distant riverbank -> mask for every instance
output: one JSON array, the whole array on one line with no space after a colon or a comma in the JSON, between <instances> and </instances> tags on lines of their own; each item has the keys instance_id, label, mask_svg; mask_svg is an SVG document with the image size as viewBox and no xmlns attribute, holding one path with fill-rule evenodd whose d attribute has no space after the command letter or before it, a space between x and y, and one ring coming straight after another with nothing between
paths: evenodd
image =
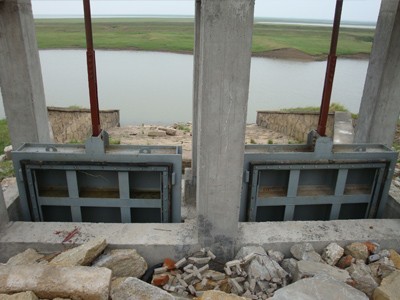
<instances>
[{"instance_id":1,"label":"distant riverbank","mask_svg":"<svg viewBox=\"0 0 400 300\"><path fill-rule=\"evenodd\" d=\"M193 19L177 18L160 19L150 18L106 18L104 19L93 19L94 44L96 49L113 50L130 50L184 53L193 53L194 28ZM316 26L280 24L267 24L255 23L253 30L253 44L252 48L253 56L260 57L314 61L325 59L329 49L331 32L331 28L326 26ZM83 19L35 19L36 31L39 49L82 49L86 47L85 40ZM359 59L368 59L372 44L374 29L368 28L346 28L341 28L338 49L338 56Z\"/></svg>"}]
</instances>

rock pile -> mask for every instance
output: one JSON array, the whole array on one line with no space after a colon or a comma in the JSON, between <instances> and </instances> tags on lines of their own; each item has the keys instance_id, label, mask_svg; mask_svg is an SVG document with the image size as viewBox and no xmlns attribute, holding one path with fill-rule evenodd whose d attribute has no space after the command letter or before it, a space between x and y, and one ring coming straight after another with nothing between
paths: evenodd
<instances>
[{"instance_id":1,"label":"rock pile","mask_svg":"<svg viewBox=\"0 0 400 300\"><path fill-rule=\"evenodd\" d=\"M381 249L378 244L370 242L350 244L343 248L334 242L328 245L318 254L310 243L294 244L290 250L293 257L285 257L283 253L256 246L248 246L241 248L234 259L223 264L209 249L202 249L198 252L175 261L166 257L163 263L149 268L144 258L135 249L107 249L106 240L99 238L77 247L49 255L41 254L31 248L10 258L6 264L0 264L0 300L75 299L100 300L110 299L114 300L189 299L209 300L262 299L282 300L297 299L347 299L364 300L368 299L385 300L399 299L400 273L400 254L394 250Z\"/></svg>"}]
</instances>

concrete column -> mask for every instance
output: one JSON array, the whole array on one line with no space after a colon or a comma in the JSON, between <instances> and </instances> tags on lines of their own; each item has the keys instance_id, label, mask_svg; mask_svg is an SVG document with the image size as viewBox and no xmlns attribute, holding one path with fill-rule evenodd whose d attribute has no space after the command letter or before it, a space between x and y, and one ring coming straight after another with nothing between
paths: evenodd
<instances>
[{"instance_id":1,"label":"concrete column","mask_svg":"<svg viewBox=\"0 0 400 300\"><path fill-rule=\"evenodd\" d=\"M0 184L0 229L6 224L9 222L9 218L7 209L4 198L2 189Z\"/></svg>"},{"instance_id":2,"label":"concrete column","mask_svg":"<svg viewBox=\"0 0 400 300\"><path fill-rule=\"evenodd\" d=\"M230 259L233 255L235 239L237 235L239 210L242 181L246 119L249 85L254 4L254 0L202 0L201 2L198 100L197 191L196 195L198 216L199 242L204 246L212 248L216 255L222 259Z\"/></svg>"},{"instance_id":3,"label":"concrete column","mask_svg":"<svg viewBox=\"0 0 400 300\"><path fill-rule=\"evenodd\" d=\"M198 134L198 109L199 79L199 71L200 67L199 65L200 47L201 5L201 0L195 0L195 21L194 40L193 63L193 88L192 111L192 156L191 169L185 169L184 184L185 189L184 192L184 201L186 205L194 206L196 202L196 185L197 163L197 156Z\"/></svg>"},{"instance_id":4,"label":"concrete column","mask_svg":"<svg viewBox=\"0 0 400 300\"><path fill-rule=\"evenodd\" d=\"M23 142L50 142L49 126L40 64L35 32L35 28L30 0L5 0L0 3L0 83L4 107L7 119L13 147L15 149L20 146Z\"/></svg>"},{"instance_id":5,"label":"concrete column","mask_svg":"<svg viewBox=\"0 0 400 300\"><path fill-rule=\"evenodd\" d=\"M381 6L378 20L365 84L358 119L355 136L355 143L381 143L390 147L392 144L400 112L400 15L400 11L399 0L383 0Z\"/></svg>"}]
</instances>

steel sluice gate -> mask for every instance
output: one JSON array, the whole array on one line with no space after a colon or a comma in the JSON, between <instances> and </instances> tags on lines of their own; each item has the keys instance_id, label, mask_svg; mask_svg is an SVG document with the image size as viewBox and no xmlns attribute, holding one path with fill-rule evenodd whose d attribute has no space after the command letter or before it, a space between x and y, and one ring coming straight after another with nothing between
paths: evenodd
<instances>
[{"instance_id":1,"label":"steel sluice gate","mask_svg":"<svg viewBox=\"0 0 400 300\"><path fill-rule=\"evenodd\" d=\"M24 220L41 221L76 222L133 223L158 223L181 222L181 170L182 166L181 147L177 146L150 146L104 145L100 137L91 137L85 145L56 145L24 144L18 150L13 152L13 160L16 171L17 181L20 194L20 203Z\"/></svg>"},{"instance_id":2,"label":"steel sluice gate","mask_svg":"<svg viewBox=\"0 0 400 300\"><path fill-rule=\"evenodd\" d=\"M382 145L366 144L332 145L331 138L320 137L315 142L304 145L245 145L244 171L239 221L261 222L266 221L355 219L380 217L385 206L397 158L397 153Z\"/></svg>"}]
</instances>

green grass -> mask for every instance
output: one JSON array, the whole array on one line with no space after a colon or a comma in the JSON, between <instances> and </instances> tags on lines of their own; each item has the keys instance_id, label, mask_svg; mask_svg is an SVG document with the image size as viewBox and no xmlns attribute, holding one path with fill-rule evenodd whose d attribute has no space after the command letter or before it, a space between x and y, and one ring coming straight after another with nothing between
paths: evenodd
<instances>
[{"instance_id":1,"label":"green grass","mask_svg":"<svg viewBox=\"0 0 400 300\"><path fill-rule=\"evenodd\" d=\"M7 123L8 122L4 119L3 119L1 120L0 121L0 155L3 154L4 154L4 148L9 145L11 144L11 140L9 134Z\"/></svg>"},{"instance_id":2,"label":"green grass","mask_svg":"<svg viewBox=\"0 0 400 300\"><path fill-rule=\"evenodd\" d=\"M193 52L194 28L193 19L142 19L138 18L130 19L126 18L114 19L93 19L93 30L95 49L126 49L181 52ZM329 27L287 25L255 24L253 31L253 54L259 54L276 49L292 48L314 56L326 55L329 50L331 31ZM83 20L79 19L35 19L38 44L40 49L68 48L86 48ZM374 33L373 29L362 29L342 28L340 32L337 55L348 55L362 53L366 54L370 53Z\"/></svg>"},{"instance_id":3,"label":"green grass","mask_svg":"<svg viewBox=\"0 0 400 300\"><path fill-rule=\"evenodd\" d=\"M318 106L309 106L307 107L299 107L291 108L281 109L281 111L288 112L315 112L319 113L320 111L320 107ZM329 108L329 112L342 111L348 112L348 109L343 105L339 103L331 103Z\"/></svg>"}]
</instances>

